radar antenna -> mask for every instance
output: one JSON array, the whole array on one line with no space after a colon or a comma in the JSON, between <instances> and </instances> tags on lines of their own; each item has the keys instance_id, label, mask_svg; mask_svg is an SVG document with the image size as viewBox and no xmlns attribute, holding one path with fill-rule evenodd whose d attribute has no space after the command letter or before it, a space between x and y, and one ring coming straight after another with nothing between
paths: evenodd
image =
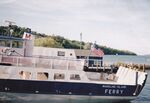
<instances>
[{"instance_id":1,"label":"radar antenna","mask_svg":"<svg viewBox=\"0 0 150 103\"><path fill-rule=\"evenodd\" d=\"M8 28L9 36L12 36L12 34L14 30L12 29L11 28L12 24L15 24L15 22L7 20L4 21L7 23L8 23Z\"/></svg>"},{"instance_id":2,"label":"radar antenna","mask_svg":"<svg viewBox=\"0 0 150 103\"><path fill-rule=\"evenodd\" d=\"M13 24L15 24L15 22L7 20L4 21L9 24L7 25L10 26Z\"/></svg>"}]
</instances>

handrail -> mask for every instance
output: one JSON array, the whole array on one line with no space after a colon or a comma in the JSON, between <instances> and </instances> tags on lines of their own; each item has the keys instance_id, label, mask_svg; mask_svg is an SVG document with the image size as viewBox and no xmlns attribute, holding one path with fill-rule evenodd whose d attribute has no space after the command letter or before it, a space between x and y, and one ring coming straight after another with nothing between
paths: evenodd
<instances>
[{"instance_id":1,"label":"handrail","mask_svg":"<svg viewBox=\"0 0 150 103\"><path fill-rule=\"evenodd\" d=\"M56 69L73 70L83 70L84 66L86 66L90 67L87 63L91 61L95 61L96 64L92 64L96 66L93 67L97 67L97 70L100 66L101 67L98 63L102 62L102 60L96 59L83 59L69 58L63 57L47 56L38 56L28 57L16 56L12 56L2 55L2 59L1 63L7 63L12 65L26 67L41 68Z\"/></svg>"},{"instance_id":2,"label":"handrail","mask_svg":"<svg viewBox=\"0 0 150 103\"><path fill-rule=\"evenodd\" d=\"M78 70L82 70L84 66L84 60L80 59L63 58L48 58L50 57L46 58L42 57L41 58L37 57L27 57L13 56L9 56L1 55L2 59L1 58L1 63L6 63L17 66L28 67L41 68L56 69L64 69L73 70L77 69Z\"/></svg>"}]
</instances>

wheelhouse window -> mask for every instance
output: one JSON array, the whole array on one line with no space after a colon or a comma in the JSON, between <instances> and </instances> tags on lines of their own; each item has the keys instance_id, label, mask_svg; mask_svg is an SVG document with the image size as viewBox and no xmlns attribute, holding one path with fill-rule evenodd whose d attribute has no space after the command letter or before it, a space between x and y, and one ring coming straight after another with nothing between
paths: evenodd
<instances>
[{"instance_id":1,"label":"wheelhouse window","mask_svg":"<svg viewBox=\"0 0 150 103\"><path fill-rule=\"evenodd\" d=\"M96 57L90 56L89 58L88 65L89 67L93 67L94 65L94 67L99 66L103 66L103 57Z\"/></svg>"},{"instance_id":2,"label":"wheelhouse window","mask_svg":"<svg viewBox=\"0 0 150 103\"><path fill-rule=\"evenodd\" d=\"M63 51L58 51L57 57L58 56L65 56L65 52Z\"/></svg>"},{"instance_id":3,"label":"wheelhouse window","mask_svg":"<svg viewBox=\"0 0 150 103\"><path fill-rule=\"evenodd\" d=\"M10 41L6 40L0 40L0 46L5 47L10 47Z\"/></svg>"},{"instance_id":4,"label":"wheelhouse window","mask_svg":"<svg viewBox=\"0 0 150 103\"><path fill-rule=\"evenodd\" d=\"M81 80L80 75L78 74L71 74L70 76L70 80Z\"/></svg>"},{"instance_id":5,"label":"wheelhouse window","mask_svg":"<svg viewBox=\"0 0 150 103\"><path fill-rule=\"evenodd\" d=\"M13 41L12 43L12 47L15 48L22 48L23 46L23 42L21 41Z\"/></svg>"},{"instance_id":6,"label":"wheelhouse window","mask_svg":"<svg viewBox=\"0 0 150 103\"><path fill-rule=\"evenodd\" d=\"M92 60L94 61L94 65L99 66L101 65L101 61L99 60Z\"/></svg>"},{"instance_id":7,"label":"wheelhouse window","mask_svg":"<svg viewBox=\"0 0 150 103\"><path fill-rule=\"evenodd\" d=\"M45 72L38 72L37 75L37 79L40 80L48 80L49 74Z\"/></svg>"},{"instance_id":8,"label":"wheelhouse window","mask_svg":"<svg viewBox=\"0 0 150 103\"><path fill-rule=\"evenodd\" d=\"M63 79L61 80L65 79L65 74L61 73L55 73L54 75L54 79Z\"/></svg>"},{"instance_id":9,"label":"wheelhouse window","mask_svg":"<svg viewBox=\"0 0 150 103\"><path fill-rule=\"evenodd\" d=\"M31 79L31 72L27 71L20 71L19 74L21 79Z\"/></svg>"}]
</instances>

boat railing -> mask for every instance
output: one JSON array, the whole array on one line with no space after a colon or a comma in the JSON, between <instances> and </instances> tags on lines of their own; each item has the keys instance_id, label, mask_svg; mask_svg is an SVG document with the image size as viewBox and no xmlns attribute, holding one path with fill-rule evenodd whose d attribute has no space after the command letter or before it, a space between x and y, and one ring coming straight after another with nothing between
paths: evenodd
<instances>
[{"instance_id":1,"label":"boat railing","mask_svg":"<svg viewBox=\"0 0 150 103\"><path fill-rule=\"evenodd\" d=\"M52 58L48 57L47 58L43 57L26 57L14 56L10 56L0 55L0 64L3 65L1 64L6 65L10 65L24 67L29 67L40 68L55 69L59 69L66 70L64 69L73 70L83 70L84 64L84 60L82 59L66 58L60 58L50 57Z\"/></svg>"}]
</instances>

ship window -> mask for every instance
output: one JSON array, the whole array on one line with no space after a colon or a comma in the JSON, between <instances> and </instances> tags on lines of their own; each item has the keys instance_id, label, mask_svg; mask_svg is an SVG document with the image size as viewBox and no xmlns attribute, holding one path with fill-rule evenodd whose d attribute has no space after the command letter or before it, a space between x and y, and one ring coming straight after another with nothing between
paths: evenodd
<instances>
[{"instance_id":1,"label":"ship window","mask_svg":"<svg viewBox=\"0 0 150 103\"><path fill-rule=\"evenodd\" d=\"M99 66L101 65L101 61L99 60L94 60L94 65Z\"/></svg>"},{"instance_id":2,"label":"ship window","mask_svg":"<svg viewBox=\"0 0 150 103\"><path fill-rule=\"evenodd\" d=\"M65 79L65 75L61 73L55 73L54 75L54 79Z\"/></svg>"},{"instance_id":3,"label":"ship window","mask_svg":"<svg viewBox=\"0 0 150 103\"><path fill-rule=\"evenodd\" d=\"M0 46L6 47L10 47L10 41L6 40L0 40Z\"/></svg>"},{"instance_id":4,"label":"ship window","mask_svg":"<svg viewBox=\"0 0 150 103\"><path fill-rule=\"evenodd\" d=\"M20 71L19 74L21 79L31 79L31 72L25 71Z\"/></svg>"},{"instance_id":5,"label":"ship window","mask_svg":"<svg viewBox=\"0 0 150 103\"><path fill-rule=\"evenodd\" d=\"M48 75L49 77L48 73L44 72L38 72L37 75L37 79L40 80L48 80Z\"/></svg>"},{"instance_id":6,"label":"ship window","mask_svg":"<svg viewBox=\"0 0 150 103\"><path fill-rule=\"evenodd\" d=\"M58 54L56 55L61 56L65 56L65 52L63 51L58 51Z\"/></svg>"},{"instance_id":7,"label":"ship window","mask_svg":"<svg viewBox=\"0 0 150 103\"><path fill-rule=\"evenodd\" d=\"M80 75L78 74L71 74L70 76L70 80L81 80L80 77Z\"/></svg>"},{"instance_id":8,"label":"ship window","mask_svg":"<svg viewBox=\"0 0 150 103\"><path fill-rule=\"evenodd\" d=\"M22 48L23 46L23 42L19 41L13 41L12 43L12 47L15 48Z\"/></svg>"}]
</instances>

